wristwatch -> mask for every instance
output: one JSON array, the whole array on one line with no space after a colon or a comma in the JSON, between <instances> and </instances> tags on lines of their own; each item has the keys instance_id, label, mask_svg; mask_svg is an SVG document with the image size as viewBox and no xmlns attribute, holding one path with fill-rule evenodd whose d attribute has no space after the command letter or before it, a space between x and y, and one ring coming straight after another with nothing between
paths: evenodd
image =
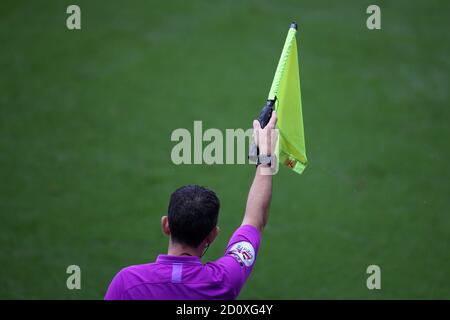
<instances>
[{"instance_id":1,"label":"wristwatch","mask_svg":"<svg viewBox=\"0 0 450 320\"><path fill-rule=\"evenodd\" d=\"M265 165L269 165L270 167L272 158L270 155L258 155L257 157L257 161L256 166L260 165L261 164Z\"/></svg>"}]
</instances>

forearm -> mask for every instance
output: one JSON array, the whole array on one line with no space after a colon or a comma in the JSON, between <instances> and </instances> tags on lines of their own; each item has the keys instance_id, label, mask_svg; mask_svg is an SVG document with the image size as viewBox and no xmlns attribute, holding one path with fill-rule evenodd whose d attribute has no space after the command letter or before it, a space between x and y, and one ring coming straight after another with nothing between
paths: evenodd
<instances>
[{"instance_id":1,"label":"forearm","mask_svg":"<svg viewBox=\"0 0 450 320\"><path fill-rule=\"evenodd\" d=\"M266 224L268 219L269 209L272 196L272 175L268 174L262 174L261 171L265 169L261 164L257 169L254 179L249 192L246 207L244 218L242 224L249 224L255 226L258 230L262 231Z\"/></svg>"},{"instance_id":2,"label":"forearm","mask_svg":"<svg viewBox=\"0 0 450 320\"><path fill-rule=\"evenodd\" d=\"M268 219L269 209L272 196L272 174L270 165L260 163L257 168L255 176L248 195L245 214L242 224L247 224L255 226L261 232L264 228ZM276 112L273 110L270 120L264 129L261 129L259 121L255 120L253 123L254 132L253 133L253 138L259 149L260 155L270 156L274 150L276 139L276 133L275 128L277 120Z\"/></svg>"}]
</instances>

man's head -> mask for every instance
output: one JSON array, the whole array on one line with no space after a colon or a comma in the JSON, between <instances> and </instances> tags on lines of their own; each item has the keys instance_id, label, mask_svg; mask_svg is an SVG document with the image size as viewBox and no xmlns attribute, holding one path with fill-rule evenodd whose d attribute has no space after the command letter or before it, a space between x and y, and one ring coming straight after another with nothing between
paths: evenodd
<instances>
[{"instance_id":1,"label":"man's head","mask_svg":"<svg viewBox=\"0 0 450 320\"><path fill-rule=\"evenodd\" d=\"M217 225L220 206L219 199L213 191L197 185L189 185L180 188L173 192L170 198L168 213L168 217L163 217L162 222L163 232L171 236L171 242L194 248L198 248L203 242L210 244L217 235L218 231Z\"/></svg>"}]
</instances>

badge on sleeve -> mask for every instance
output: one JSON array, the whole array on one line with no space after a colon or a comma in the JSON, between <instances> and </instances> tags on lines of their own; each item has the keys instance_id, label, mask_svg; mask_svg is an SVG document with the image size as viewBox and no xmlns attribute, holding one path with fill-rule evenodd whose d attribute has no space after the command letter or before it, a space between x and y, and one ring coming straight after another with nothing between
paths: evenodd
<instances>
[{"instance_id":1,"label":"badge on sleeve","mask_svg":"<svg viewBox=\"0 0 450 320\"><path fill-rule=\"evenodd\" d=\"M237 243L233 245L229 251L229 253L233 255L238 258L239 262L242 262L245 266L249 267L253 265L255 258L255 251L251 243L244 241Z\"/></svg>"}]
</instances>

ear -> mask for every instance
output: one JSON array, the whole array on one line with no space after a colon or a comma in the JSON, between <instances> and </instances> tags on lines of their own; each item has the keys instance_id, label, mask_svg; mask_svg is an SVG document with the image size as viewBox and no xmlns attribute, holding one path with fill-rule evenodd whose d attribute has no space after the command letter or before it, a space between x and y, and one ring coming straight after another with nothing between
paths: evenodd
<instances>
[{"instance_id":1,"label":"ear","mask_svg":"<svg viewBox=\"0 0 450 320\"><path fill-rule=\"evenodd\" d=\"M216 239L220 232L220 228L217 226L213 228L209 234L206 239L206 242L209 244L213 243L215 239Z\"/></svg>"},{"instance_id":2,"label":"ear","mask_svg":"<svg viewBox=\"0 0 450 320\"><path fill-rule=\"evenodd\" d=\"M165 235L170 236L170 231L168 219L168 216L162 216L161 219L161 223L162 231Z\"/></svg>"}]
</instances>

